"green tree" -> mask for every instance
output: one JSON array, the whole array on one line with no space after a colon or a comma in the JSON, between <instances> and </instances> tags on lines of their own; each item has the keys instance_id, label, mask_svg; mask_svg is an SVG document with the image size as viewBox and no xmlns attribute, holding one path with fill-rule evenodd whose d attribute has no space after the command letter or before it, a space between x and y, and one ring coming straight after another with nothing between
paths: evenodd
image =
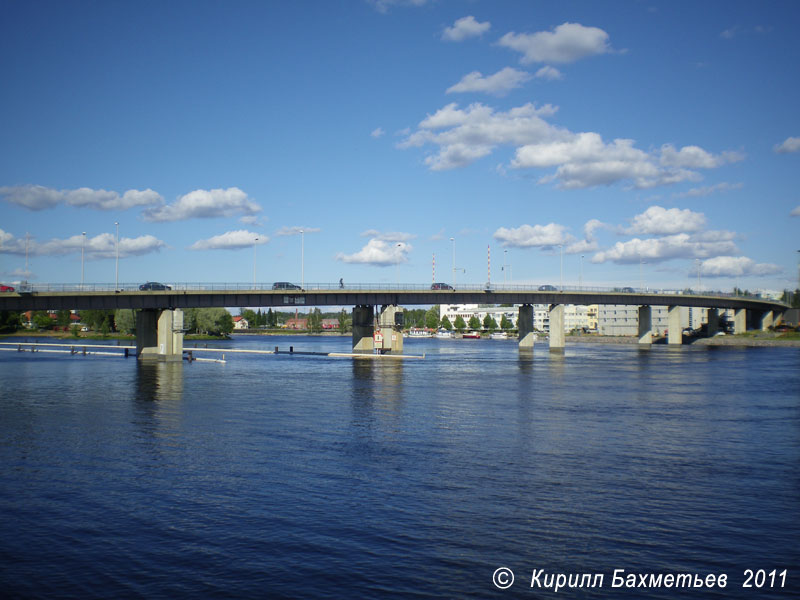
<instances>
[{"instance_id":1,"label":"green tree","mask_svg":"<svg viewBox=\"0 0 800 600\"><path fill-rule=\"evenodd\" d=\"M64 327L69 325L71 321L71 311L67 310L58 310L56 321L57 325Z\"/></svg>"},{"instance_id":2,"label":"green tree","mask_svg":"<svg viewBox=\"0 0 800 600\"><path fill-rule=\"evenodd\" d=\"M426 311L425 316L425 327L429 329L434 329L438 328L439 324L439 305L435 305Z\"/></svg>"},{"instance_id":3,"label":"green tree","mask_svg":"<svg viewBox=\"0 0 800 600\"><path fill-rule=\"evenodd\" d=\"M105 310L91 309L89 310L82 310L80 314L82 322L88 327L94 330L101 330L104 321L111 315L113 316L113 310Z\"/></svg>"},{"instance_id":4,"label":"green tree","mask_svg":"<svg viewBox=\"0 0 800 600\"><path fill-rule=\"evenodd\" d=\"M444 316L441 320L440 327L450 332L453 328L453 324L452 324L447 316ZM461 317L457 317L456 320L456 327L457 329L458 319Z\"/></svg>"},{"instance_id":5,"label":"green tree","mask_svg":"<svg viewBox=\"0 0 800 600\"><path fill-rule=\"evenodd\" d=\"M227 335L233 331L233 319L230 313L226 309L225 308L206 308L196 309L195 318L195 330L199 333L205 333L211 335Z\"/></svg>"},{"instance_id":6,"label":"green tree","mask_svg":"<svg viewBox=\"0 0 800 600\"><path fill-rule=\"evenodd\" d=\"M486 329L490 331L494 331L498 328L496 320L488 313L483 320L483 325L484 329Z\"/></svg>"},{"instance_id":7,"label":"green tree","mask_svg":"<svg viewBox=\"0 0 800 600\"><path fill-rule=\"evenodd\" d=\"M53 327L55 323L49 316L46 312L42 311L37 311L33 314L32 321L34 326L38 329L49 329Z\"/></svg>"},{"instance_id":8,"label":"green tree","mask_svg":"<svg viewBox=\"0 0 800 600\"><path fill-rule=\"evenodd\" d=\"M266 317L266 325L270 328L276 328L278 324L277 317L277 313L273 312L271 308L269 308Z\"/></svg>"},{"instance_id":9,"label":"green tree","mask_svg":"<svg viewBox=\"0 0 800 600\"><path fill-rule=\"evenodd\" d=\"M322 317L321 312L319 308L314 308L308 315L308 329L313 332L318 333L322 331Z\"/></svg>"},{"instance_id":10,"label":"green tree","mask_svg":"<svg viewBox=\"0 0 800 600\"><path fill-rule=\"evenodd\" d=\"M22 320L20 315L18 312L10 311L0 311L0 332L5 333L12 333L22 328Z\"/></svg>"},{"instance_id":11,"label":"green tree","mask_svg":"<svg viewBox=\"0 0 800 600\"><path fill-rule=\"evenodd\" d=\"M471 316L468 322L468 327L472 330L479 330L481 327L481 323L477 316L473 315L474 316Z\"/></svg>"},{"instance_id":12,"label":"green tree","mask_svg":"<svg viewBox=\"0 0 800 600\"><path fill-rule=\"evenodd\" d=\"M454 321L454 325L455 329L459 332L463 332L466 328L466 323L461 315L457 315ZM446 328L449 330L451 327ZM448 323L449 325L449 320Z\"/></svg>"},{"instance_id":13,"label":"green tree","mask_svg":"<svg viewBox=\"0 0 800 600\"><path fill-rule=\"evenodd\" d=\"M114 317L115 329L120 332L130 334L135 332L136 322L135 311L131 309L117 309L114 313Z\"/></svg>"},{"instance_id":14,"label":"green tree","mask_svg":"<svg viewBox=\"0 0 800 600\"><path fill-rule=\"evenodd\" d=\"M508 330L512 328L512 323L504 314L501 319L500 326L500 328L504 330Z\"/></svg>"},{"instance_id":15,"label":"green tree","mask_svg":"<svg viewBox=\"0 0 800 600\"><path fill-rule=\"evenodd\" d=\"M340 332L346 332L351 330L352 325L352 321L350 316L343 308L338 315L339 328Z\"/></svg>"}]
</instances>

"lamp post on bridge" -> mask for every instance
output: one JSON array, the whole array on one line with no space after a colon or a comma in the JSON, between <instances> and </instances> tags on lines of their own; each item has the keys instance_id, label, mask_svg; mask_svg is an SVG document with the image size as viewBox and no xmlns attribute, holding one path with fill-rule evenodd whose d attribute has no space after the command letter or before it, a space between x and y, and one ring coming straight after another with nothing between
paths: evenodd
<instances>
[{"instance_id":1,"label":"lamp post on bridge","mask_svg":"<svg viewBox=\"0 0 800 600\"><path fill-rule=\"evenodd\" d=\"M81 281L80 290L83 291L84 285L84 259L85 249L86 233L85 230L82 234L82 240L81 263Z\"/></svg>"},{"instance_id":2,"label":"lamp post on bridge","mask_svg":"<svg viewBox=\"0 0 800 600\"><path fill-rule=\"evenodd\" d=\"M304 230L302 229L300 230L301 238L301 288L305 289L304 288Z\"/></svg>"},{"instance_id":3,"label":"lamp post on bridge","mask_svg":"<svg viewBox=\"0 0 800 600\"><path fill-rule=\"evenodd\" d=\"M119 254L119 222L115 222L116 231L115 254L116 255L115 262L115 291L119 290L118 281L118 276Z\"/></svg>"},{"instance_id":4,"label":"lamp post on bridge","mask_svg":"<svg viewBox=\"0 0 800 600\"><path fill-rule=\"evenodd\" d=\"M455 289L456 281L456 258L455 241L454 237L451 237L450 240L452 243L452 276L453 286Z\"/></svg>"},{"instance_id":5,"label":"lamp post on bridge","mask_svg":"<svg viewBox=\"0 0 800 600\"><path fill-rule=\"evenodd\" d=\"M253 288L256 289L256 249L259 238L256 236L254 240L254 243L253 247L254 251L253 266Z\"/></svg>"}]
</instances>

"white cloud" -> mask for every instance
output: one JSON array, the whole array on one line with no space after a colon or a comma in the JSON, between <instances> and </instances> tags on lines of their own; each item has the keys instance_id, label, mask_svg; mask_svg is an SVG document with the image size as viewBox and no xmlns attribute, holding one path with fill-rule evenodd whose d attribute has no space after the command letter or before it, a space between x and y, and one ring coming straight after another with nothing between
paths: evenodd
<instances>
[{"instance_id":1,"label":"white cloud","mask_svg":"<svg viewBox=\"0 0 800 600\"><path fill-rule=\"evenodd\" d=\"M794 153L800 151L800 137L789 137L780 144L775 146L773 150L777 153Z\"/></svg>"},{"instance_id":2,"label":"white cloud","mask_svg":"<svg viewBox=\"0 0 800 600\"><path fill-rule=\"evenodd\" d=\"M116 256L116 236L111 233L103 233L86 239L81 235L75 235L65 239L52 239L46 242L39 242L34 238L29 239L27 246L27 253L31 256L58 256L72 254L80 254L83 248L86 259L112 258ZM119 238L119 257L123 258L151 253L167 247L166 243L151 235L145 235L132 238ZM26 255L26 242L0 230L0 238L2 242L0 252L19 255Z\"/></svg>"},{"instance_id":3,"label":"white cloud","mask_svg":"<svg viewBox=\"0 0 800 600\"><path fill-rule=\"evenodd\" d=\"M250 199L243 191L236 187L226 189L202 190L196 190L178 198L174 203L146 210L142 214L145 221L154 221L158 222L171 221L181 221L187 219L209 219L219 217L231 217L239 214L254 215L261 211L261 207Z\"/></svg>"},{"instance_id":4,"label":"white cloud","mask_svg":"<svg viewBox=\"0 0 800 600\"><path fill-rule=\"evenodd\" d=\"M700 173L692 169L717 167L741 157L735 153L712 154L696 146L689 146L677 150L669 144L654 152L646 152L635 147L632 139L617 139L607 144L597 132L574 133L545 121L558 111L551 104L538 108L530 103L501 112L481 103L474 103L462 109L454 102L429 115L419 123L418 128L398 144L399 148L421 147L429 144L438 147L438 153L426 157L423 162L432 170L443 170L463 167L490 154L500 145L517 148L509 166L520 169L557 167L554 173L539 178L539 183L556 182L561 189L575 189L626 182L633 187L643 189L701 179Z\"/></svg>"},{"instance_id":5,"label":"white cloud","mask_svg":"<svg viewBox=\"0 0 800 600\"><path fill-rule=\"evenodd\" d=\"M553 223L545 225L537 225L531 226L526 224L516 228L499 228L494 232L493 237L501 242L503 246L522 248L530 247L551 248L560 245L565 245L576 240L573 236L567 233L565 226Z\"/></svg>"},{"instance_id":6,"label":"white cloud","mask_svg":"<svg viewBox=\"0 0 800 600\"><path fill-rule=\"evenodd\" d=\"M563 23L551 31L544 31L531 34L525 34L507 33L499 40L499 44L517 51L523 55L520 60L523 64L534 63L570 63L585 57L609 52L611 49L608 43L608 34L601 29L593 27L586 27L577 23Z\"/></svg>"},{"instance_id":7,"label":"white cloud","mask_svg":"<svg viewBox=\"0 0 800 600\"><path fill-rule=\"evenodd\" d=\"M707 258L738 253L738 249L732 240L727 239L711 240L704 240L702 236L693 236L687 233L678 234L657 238L643 239L635 238L625 242L618 242L608 250L599 252L591 259L593 263L613 262L620 264L636 263L643 259L653 262L659 262L679 258Z\"/></svg>"},{"instance_id":8,"label":"white cloud","mask_svg":"<svg viewBox=\"0 0 800 600\"><path fill-rule=\"evenodd\" d=\"M284 226L274 234L277 236L290 236L303 234L308 233L316 233L322 230L320 228L300 226Z\"/></svg>"},{"instance_id":9,"label":"white cloud","mask_svg":"<svg viewBox=\"0 0 800 600\"><path fill-rule=\"evenodd\" d=\"M426 4L428 0L368 0L375 8L377 10L382 13L387 13L389 9L394 6L422 6Z\"/></svg>"},{"instance_id":10,"label":"white cloud","mask_svg":"<svg viewBox=\"0 0 800 600\"><path fill-rule=\"evenodd\" d=\"M489 30L491 26L490 22L479 23L472 15L455 20L453 26L445 28L441 38L446 41L462 41L467 38L479 36Z\"/></svg>"},{"instance_id":11,"label":"white cloud","mask_svg":"<svg viewBox=\"0 0 800 600\"><path fill-rule=\"evenodd\" d=\"M400 232L380 232L371 228L361 233L361 237L369 237L371 238L389 242L406 242L417 237L415 234Z\"/></svg>"},{"instance_id":12,"label":"white cloud","mask_svg":"<svg viewBox=\"0 0 800 600\"><path fill-rule=\"evenodd\" d=\"M539 79L554 80L560 80L564 77L562 73L557 69L553 67L549 66L544 66L539 69L535 72L535 77Z\"/></svg>"},{"instance_id":13,"label":"white cloud","mask_svg":"<svg viewBox=\"0 0 800 600\"><path fill-rule=\"evenodd\" d=\"M799 205L790 212L790 216L791 216L795 217L800 216L800 205Z\"/></svg>"},{"instance_id":14,"label":"white cloud","mask_svg":"<svg viewBox=\"0 0 800 600\"><path fill-rule=\"evenodd\" d=\"M702 230L706 222L704 214L685 209L674 208L666 209L660 206L651 206L645 212L635 216L632 220L632 225L625 233L644 235L670 235L685 232L696 232Z\"/></svg>"},{"instance_id":15,"label":"white cloud","mask_svg":"<svg viewBox=\"0 0 800 600\"><path fill-rule=\"evenodd\" d=\"M708 152L697 146L686 146L677 151L671 144L664 144L661 149L660 162L663 166L681 168L706 168L704 169L716 168L727 163L741 161L744 157L740 153L732 152L727 152L716 156Z\"/></svg>"},{"instance_id":16,"label":"white cloud","mask_svg":"<svg viewBox=\"0 0 800 600\"><path fill-rule=\"evenodd\" d=\"M471 104L465 109L460 109L457 104L451 103L426 118L419 124L419 128L399 144L400 148L418 147L428 144L439 146L439 154L425 158L425 163L433 170L442 170L463 167L488 154L498 145L520 145L532 140L550 140L569 134L548 123L542 118L553 115L557 109L549 105L538 108L529 103L505 112L496 112L491 108L480 103Z\"/></svg>"},{"instance_id":17,"label":"white cloud","mask_svg":"<svg viewBox=\"0 0 800 600\"><path fill-rule=\"evenodd\" d=\"M782 268L777 265L769 263L757 263L751 259L746 257L719 256L701 262L700 270L701 275L708 277L727 277L750 276L768 276L778 274L782 272Z\"/></svg>"},{"instance_id":18,"label":"white cloud","mask_svg":"<svg viewBox=\"0 0 800 600\"><path fill-rule=\"evenodd\" d=\"M194 250L210 250L251 248L255 245L262 245L269 242L269 237L265 235L245 230L230 231L204 240L199 240L190 246L189 249Z\"/></svg>"},{"instance_id":19,"label":"white cloud","mask_svg":"<svg viewBox=\"0 0 800 600\"><path fill-rule=\"evenodd\" d=\"M481 92L499 96L503 96L512 90L522 86L527 81L531 79L531 75L527 72L518 70L510 67L506 67L492 75L484 77L479 71L474 71L466 75L456 84L447 89L446 93Z\"/></svg>"},{"instance_id":20,"label":"white cloud","mask_svg":"<svg viewBox=\"0 0 800 600\"><path fill-rule=\"evenodd\" d=\"M739 183L733 184L725 182L708 186L704 186L690 189L687 192L676 194L676 197L704 197L719 192L724 192L742 189L743 187L743 183Z\"/></svg>"},{"instance_id":21,"label":"white cloud","mask_svg":"<svg viewBox=\"0 0 800 600\"><path fill-rule=\"evenodd\" d=\"M347 263L367 264L374 266L388 266L408 262L407 254L413 247L405 242L389 242L377 239L370 239L366 245L357 253L351 254L338 253L335 257L336 260Z\"/></svg>"},{"instance_id":22,"label":"white cloud","mask_svg":"<svg viewBox=\"0 0 800 600\"><path fill-rule=\"evenodd\" d=\"M382 137L385 133L385 131L380 127L379 127L375 129L370 133L371 137L376 138L376 139Z\"/></svg>"},{"instance_id":23,"label":"white cloud","mask_svg":"<svg viewBox=\"0 0 800 600\"><path fill-rule=\"evenodd\" d=\"M143 190L128 190L121 195L117 192L105 190L96 190L84 187L73 190L57 190L37 185L24 185L22 186L0 187L0 195L7 201L35 211L52 208L60 204L81 208L89 208L97 210L125 210L140 206L157 206L163 204L164 200L161 195L151 189Z\"/></svg>"}]
</instances>

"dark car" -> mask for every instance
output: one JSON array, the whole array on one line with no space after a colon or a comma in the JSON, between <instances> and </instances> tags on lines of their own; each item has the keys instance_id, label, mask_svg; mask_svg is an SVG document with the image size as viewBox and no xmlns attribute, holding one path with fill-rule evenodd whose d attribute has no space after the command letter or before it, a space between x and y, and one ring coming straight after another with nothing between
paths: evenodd
<instances>
[{"instance_id":1,"label":"dark car","mask_svg":"<svg viewBox=\"0 0 800 600\"><path fill-rule=\"evenodd\" d=\"M625 287L620 290L624 293L635 293L635 292L634 288L630 287Z\"/></svg>"},{"instance_id":2,"label":"dark car","mask_svg":"<svg viewBox=\"0 0 800 600\"><path fill-rule=\"evenodd\" d=\"M557 291L556 287L552 285L542 285L537 289L540 291Z\"/></svg>"},{"instance_id":3,"label":"dark car","mask_svg":"<svg viewBox=\"0 0 800 600\"><path fill-rule=\"evenodd\" d=\"M454 288L448 284L444 283L433 283L430 289L433 290L453 290Z\"/></svg>"},{"instance_id":4,"label":"dark car","mask_svg":"<svg viewBox=\"0 0 800 600\"><path fill-rule=\"evenodd\" d=\"M148 282L139 286L139 291L157 291L172 290L171 286L167 285L157 282Z\"/></svg>"},{"instance_id":5,"label":"dark car","mask_svg":"<svg viewBox=\"0 0 800 600\"><path fill-rule=\"evenodd\" d=\"M0 292L14 292L15 288L11 286L5 285L0 285Z\"/></svg>"},{"instance_id":6,"label":"dark car","mask_svg":"<svg viewBox=\"0 0 800 600\"><path fill-rule=\"evenodd\" d=\"M288 282L275 282L272 287L273 290L302 290L301 286Z\"/></svg>"}]
</instances>

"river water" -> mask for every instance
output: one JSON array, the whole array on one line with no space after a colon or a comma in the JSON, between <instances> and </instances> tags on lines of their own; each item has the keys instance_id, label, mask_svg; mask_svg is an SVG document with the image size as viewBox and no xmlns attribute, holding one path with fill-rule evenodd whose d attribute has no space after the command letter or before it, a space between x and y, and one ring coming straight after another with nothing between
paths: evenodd
<instances>
[{"instance_id":1,"label":"river water","mask_svg":"<svg viewBox=\"0 0 800 600\"><path fill-rule=\"evenodd\" d=\"M654 348L644 352L632 345L574 344L558 355L538 344L532 356L520 355L514 341L406 339L405 354L425 355L425 360L375 361L303 356L226 355L227 363L138 365L134 359L0 352L0 588L3 598L547 598L796 597L800 590L800 348ZM725 589L612 588L613 570L639 574L726 574ZM349 337L236 337L216 347L349 352ZM604 574L602 586L554 591L538 587L553 574ZM746 569L787 572L760 587L744 588ZM502 566L516 576L510 589L498 590L492 576Z\"/></svg>"}]
</instances>

